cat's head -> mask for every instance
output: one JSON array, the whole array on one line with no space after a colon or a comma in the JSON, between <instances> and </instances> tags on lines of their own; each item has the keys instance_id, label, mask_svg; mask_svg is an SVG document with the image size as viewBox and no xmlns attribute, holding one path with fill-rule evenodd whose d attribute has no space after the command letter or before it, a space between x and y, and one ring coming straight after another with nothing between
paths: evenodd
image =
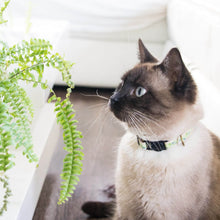
<instances>
[{"instance_id":1,"label":"cat's head","mask_svg":"<svg viewBox=\"0 0 220 220\"><path fill-rule=\"evenodd\" d=\"M185 132L184 129L186 129L201 118L202 112L197 102L197 87L191 75L184 64L179 51L177 48L172 48L161 63L149 53L140 39L139 41L139 58L140 62L133 68L124 74L121 82L110 99L109 105L111 110L119 120L126 123L128 128L133 132L143 137L153 140L169 138L175 135L181 135L177 132Z\"/></svg>"}]
</instances>

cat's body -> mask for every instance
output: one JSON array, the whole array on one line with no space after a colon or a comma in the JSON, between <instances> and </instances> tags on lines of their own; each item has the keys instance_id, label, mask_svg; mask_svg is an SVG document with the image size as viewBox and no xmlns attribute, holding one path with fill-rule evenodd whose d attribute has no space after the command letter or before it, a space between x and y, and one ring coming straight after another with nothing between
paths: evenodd
<instances>
[{"instance_id":1,"label":"cat's body","mask_svg":"<svg viewBox=\"0 0 220 220\"><path fill-rule=\"evenodd\" d=\"M217 150L214 146L211 133L199 122L193 129L191 136L185 142L185 146L174 146L170 149L159 153L155 151L144 152L137 143L136 137L131 133L127 132L120 143L118 155L118 164L116 174L116 196L117 200L116 213L114 219L121 220L144 220L148 219L152 220L157 219L180 220L193 219L218 219L215 212L219 210L220 182L219 176L214 182L218 187L215 202L212 193L213 176L219 171L219 158L215 151L219 151L220 143Z\"/></svg>"},{"instance_id":2,"label":"cat's body","mask_svg":"<svg viewBox=\"0 0 220 220\"><path fill-rule=\"evenodd\" d=\"M220 144L219 139L210 132L199 120L204 116L197 92L197 88L191 75L185 66L177 48L172 49L161 63L154 58L144 46L141 40L139 40L140 59L140 63L125 74L122 78L122 82L116 90L109 102L110 109L118 119L124 123L127 129L127 132L122 139L118 151L117 165L115 182L116 194L116 201L114 211L113 220L198 220L196 219L213 220L220 219ZM166 148L151 148L152 144L162 144ZM146 144L146 149L142 148L139 140ZM166 143L173 141L169 149Z\"/></svg>"}]
</instances>

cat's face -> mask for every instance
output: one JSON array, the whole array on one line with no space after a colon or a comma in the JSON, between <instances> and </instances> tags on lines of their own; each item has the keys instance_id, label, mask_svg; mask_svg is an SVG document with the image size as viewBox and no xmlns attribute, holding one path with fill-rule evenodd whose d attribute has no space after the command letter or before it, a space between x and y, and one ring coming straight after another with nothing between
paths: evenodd
<instances>
[{"instance_id":1,"label":"cat's face","mask_svg":"<svg viewBox=\"0 0 220 220\"><path fill-rule=\"evenodd\" d=\"M171 122L175 117L179 117L185 109L189 108L196 102L196 86L190 74L183 63L179 50L175 48L170 51L162 62L160 63L152 56L144 46L141 40L139 40L140 59L140 63L126 73L122 76L122 81L111 97L109 104L111 110L118 119L123 122L126 122L127 126L138 134L143 136L146 133L151 133L156 136L158 132L161 133L165 126Z\"/></svg>"}]
</instances>

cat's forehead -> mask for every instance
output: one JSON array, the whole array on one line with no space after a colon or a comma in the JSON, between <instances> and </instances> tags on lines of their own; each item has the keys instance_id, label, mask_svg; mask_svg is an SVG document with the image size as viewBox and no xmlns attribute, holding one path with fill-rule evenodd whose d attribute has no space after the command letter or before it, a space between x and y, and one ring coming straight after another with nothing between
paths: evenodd
<instances>
[{"instance_id":1,"label":"cat's forehead","mask_svg":"<svg viewBox=\"0 0 220 220\"><path fill-rule=\"evenodd\" d=\"M124 74L121 79L125 82L127 82L139 84L143 83L145 81L149 80L152 76L153 74L156 70L156 66L151 64L139 64Z\"/></svg>"},{"instance_id":2,"label":"cat's forehead","mask_svg":"<svg viewBox=\"0 0 220 220\"><path fill-rule=\"evenodd\" d=\"M125 82L123 83L128 83L134 85L139 85L146 86L159 89L163 89L167 88L169 83L167 78L158 67L158 65L154 63L155 64L149 63L151 64L145 63L147 64L141 64L137 65L133 68L127 72L123 75L122 80Z\"/></svg>"}]
</instances>

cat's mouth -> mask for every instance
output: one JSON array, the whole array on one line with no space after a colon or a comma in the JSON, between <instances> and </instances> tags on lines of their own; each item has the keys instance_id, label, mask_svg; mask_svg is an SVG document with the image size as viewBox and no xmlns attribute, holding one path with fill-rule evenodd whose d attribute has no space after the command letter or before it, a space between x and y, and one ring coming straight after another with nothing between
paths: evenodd
<instances>
[{"instance_id":1,"label":"cat's mouth","mask_svg":"<svg viewBox=\"0 0 220 220\"><path fill-rule=\"evenodd\" d=\"M126 114L124 113L122 109L123 109L123 108L120 103L119 100L118 100L112 96L109 100L108 106L109 106L110 111L114 114L116 118L123 122L124 122L128 121L126 119Z\"/></svg>"},{"instance_id":2,"label":"cat's mouth","mask_svg":"<svg viewBox=\"0 0 220 220\"><path fill-rule=\"evenodd\" d=\"M142 136L143 135L142 130L142 128L140 124L141 123L140 120L135 117L134 116L131 111L126 110L126 109L119 101L115 100L113 99L115 98L110 98L109 101L108 105L110 110L114 115L116 118L122 122L126 123L127 127L127 128L132 129L132 130L134 133Z\"/></svg>"}]
</instances>

